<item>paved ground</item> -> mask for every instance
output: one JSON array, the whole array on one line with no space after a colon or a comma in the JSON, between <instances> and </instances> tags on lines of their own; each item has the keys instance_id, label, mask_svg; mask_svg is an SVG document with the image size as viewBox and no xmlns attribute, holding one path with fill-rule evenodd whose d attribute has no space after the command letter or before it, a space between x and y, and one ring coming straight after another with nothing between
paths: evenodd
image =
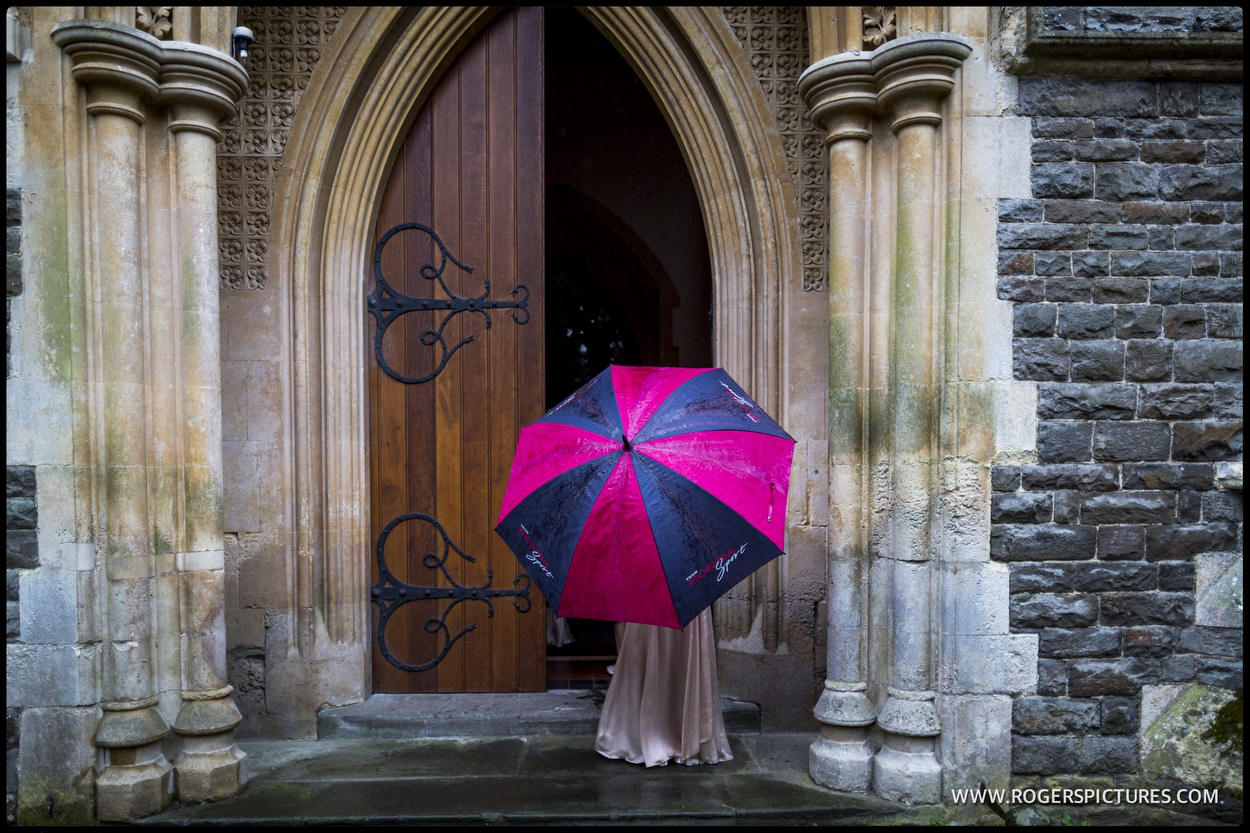
<instances>
[{"instance_id":1,"label":"paved ground","mask_svg":"<svg viewBox=\"0 0 1250 833\"><path fill-rule=\"evenodd\" d=\"M375 695L368 702L321 713L317 740L243 740L238 744L247 753L248 785L239 796L216 802L167 808L163 813L135 822L136 826L416 825L591 826L682 826L1003 825L1003 820L985 807L901 806L870 796L839 793L815 785L807 775L807 756L815 732L779 733L759 731L759 712L750 704L727 700L723 704L735 760L715 765L647 768L603 758L592 749L602 692L554 691L531 695ZM1016 809L1015 824L1191 826L1220 823L1150 808L1101 807ZM1224 821L1240 821L1240 806Z\"/></svg>"}]
</instances>

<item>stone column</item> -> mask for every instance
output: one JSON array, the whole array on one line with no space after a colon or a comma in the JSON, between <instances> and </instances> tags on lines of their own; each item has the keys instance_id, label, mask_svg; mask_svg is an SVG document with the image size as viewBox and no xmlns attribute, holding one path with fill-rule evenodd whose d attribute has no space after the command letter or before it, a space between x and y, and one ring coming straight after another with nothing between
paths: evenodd
<instances>
[{"instance_id":1,"label":"stone column","mask_svg":"<svg viewBox=\"0 0 1250 833\"><path fill-rule=\"evenodd\" d=\"M154 563L147 481L147 336L142 232L144 100L156 94L160 51L150 43L117 28L90 22L72 22L55 27L51 37L73 61L73 77L86 91L86 110L90 123L85 204L87 295L90 310L87 403L93 435L89 443L94 480L97 558L103 556L106 620L102 714L94 740L103 753L103 768L96 778L97 817L107 822L157 813L172 798L172 768L161 749L168 727L158 710L153 676L154 656L151 599Z\"/></svg>"},{"instance_id":2,"label":"stone column","mask_svg":"<svg viewBox=\"0 0 1250 833\"><path fill-rule=\"evenodd\" d=\"M830 516L828 570L828 643L827 680L813 713L821 724L820 735L809 749L809 773L815 782L841 791L866 792L871 784L873 752L867 735L876 711L867 694L864 569L868 556L867 444L868 386L866 359L869 325L865 243L870 210L866 176L871 120L877 99L870 61L859 53L848 53L810 67L798 84L815 122L825 130L829 164L829 316L830 350L828 426L829 430Z\"/></svg>"},{"instance_id":3,"label":"stone column","mask_svg":"<svg viewBox=\"0 0 1250 833\"><path fill-rule=\"evenodd\" d=\"M218 122L229 115L246 88L246 72L225 53L194 43L163 41L121 22L82 19L55 26L52 37L72 60L74 79L85 89L91 141L83 156L89 190L80 224L88 236L86 262L88 402L85 422L97 475L96 544L103 552L108 591L108 650L104 672L106 699L95 742L105 753L105 767L97 779L97 816L104 821L130 820L161 810L175 789L182 800L203 800L236 794L245 782L244 758L232 734L242 719L226 682L220 354L218 299L216 148ZM163 755L169 729L157 706L176 684L180 695L174 724L178 753L172 766ZM156 585L176 588L165 596ZM167 602L176 596L176 615Z\"/></svg>"},{"instance_id":4,"label":"stone column","mask_svg":"<svg viewBox=\"0 0 1250 833\"><path fill-rule=\"evenodd\" d=\"M169 130L173 133L177 203L172 212L178 271L173 277L174 296L181 299L181 321L179 397L184 425L182 450L183 542L177 561L180 608L181 706L173 727L181 740L181 752L175 761L177 795L183 801L202 801L237 794L246 783L245 756L234 742L234 728L243 720L227 685L224 606L224 550L222 500L221 362L219 320L216 145L221 135L216 125L231 113L247 82L240 66L221 53L191 44L167 43L162 74L162 99L170 108Z\"/></svg>"},{"instance_id":5,"label":"stone column","mask_svg":"<svg viewBox=\"0 0 1250 833\"><path fill-rule=\"evenodd\" d=\"M890 352L891 493L889 510L890 606L890 685L876 723L884 733L882 747L874 760L874 790L884 798L915 803L938 803L941 799L941 770L934 741L941 732L935 706L931 603L933 582L931 538L937 489L939 399L941 391L943 303L937 242L941 237L942 192L939 188L938 131L942 121L942 103L953 87L955 69L972 51L963 41L949 36L925 35L892 41L874 54L879 99L896 138L894 269L892 274Z\"/></svg>"}]
</instances>

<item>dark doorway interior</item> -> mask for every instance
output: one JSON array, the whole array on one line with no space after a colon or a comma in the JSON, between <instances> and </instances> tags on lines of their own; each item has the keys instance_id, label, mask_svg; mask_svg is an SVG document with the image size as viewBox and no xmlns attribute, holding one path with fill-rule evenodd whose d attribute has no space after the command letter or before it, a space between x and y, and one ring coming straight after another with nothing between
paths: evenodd
<instances>
[{"instance_id":1,"label":"dark doorway interior","mask_svg":"<svg viewBox=\"0 0 1250 833\"><path fill-rule=\"evenodd\" d=\"M581 15L569 8L548 7L546 18L546 345L546 406L552 407L610 364L711 366L711 279L706 237L696 192L678 145L647 89L611 44ZM575 619L556 622L548 621L548 688L603 687L610 681L605 668L616 658L612 623Z\"/></svg>"}]
</instances>

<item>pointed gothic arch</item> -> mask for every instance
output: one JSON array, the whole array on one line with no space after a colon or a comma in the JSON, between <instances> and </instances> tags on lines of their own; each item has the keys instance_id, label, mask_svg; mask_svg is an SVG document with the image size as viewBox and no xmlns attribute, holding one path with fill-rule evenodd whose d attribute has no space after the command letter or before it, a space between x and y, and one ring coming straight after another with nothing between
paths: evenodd
<instances>
[{"instance_id":1,"label":"pointed gothic arch","mask_svg":"<svg viewBox=\"0 0 1250 833\"><path fill-rule=\"evenodd\" d=\"M497 11L487 7L352 7L345 15L302 99L278 175L271 226L268 272L285 294L279 324L285 363L286 476L294 484L288 509L293 531L285 563L290 615L281 628L292 677L313 683L317 701L343 703L364 698L369 692L368 529L368 486L364 287L383 184L409 124L446 66ZM782 355L785 297L802 277L797 225L786 221L794 204L793 187L782 166L781 140L745 54L717 8L607 7L582 10L634 67L667 120L689 167L703 215L713 271L713 357L774 413L782 413L785 369ZM756 608L776 610L776 567L755 580ZM749 622L730 624L730 631L751 629Z\"/></svg>"}]
</instances>

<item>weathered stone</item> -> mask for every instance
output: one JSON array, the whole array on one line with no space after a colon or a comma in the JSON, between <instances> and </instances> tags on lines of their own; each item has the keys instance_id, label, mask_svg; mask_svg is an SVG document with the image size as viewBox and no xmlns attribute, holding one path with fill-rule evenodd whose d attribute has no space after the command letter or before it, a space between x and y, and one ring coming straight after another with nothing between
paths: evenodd
<instances>
[{"instance_id":1,"label":"weathered stone","mask_svg":"<svg viewBox=\"0 0 1250 833\"><path fill-rule=\"evenodd\" d=\"M1093 458L1097 461L1109 461L1164 460L1170 456L1172 428L1168 423L1160 421L1100 421L1095 423L1092 439Z\"/></svg>"},{"instance_id":2,"label":"weathered stone","mask_svg":"<svg viewBox=\"0 0 1250 833\"><path fill-rule=\"evenodd\" d=\"M1044 696L1064 696L1067 692L1067 665L1064 661L1049 659L1039 659L1037 665L1037 694Z\"/></svg>"},{"instance_id":3,"label":"weathered stone","mask_svg":"<svg viewBox=\"0 0 1250 833\"><path fill-rule=\"evenodd\" d=\"M1020 488L1021 474L1019 466L992 466L991 471L991 488L997 492L1011 492Z\"/></svg>"},{"instance_id":4,"label":"weathered stone","mask_svg":"<svg viewBox=\"0 0 1250 833\"><path fill-rule=\"evenodd\" d=\"M1206 224L1183 225L1175 227L1175 249L1201 251L1208 250L1234 250L1241 247L1243 240L1242 226L1222 223L1218 225ZM1221 210L1220 219L1224 218Z\"/></svg>"},{"instance_id":5,"label":"weathered stone","mask_svg":"<svg viewBox=\"0 0 1250 833\"><path fill-rule=\"evenodd\" d=\"M1056 137L1074 139L1088 139L1094 137L1094 120L1086 118L1079 118L1064 116L1058 118L1040 115L1032 119L1032 135L1037 138L1052 138Z\"/></svg>"},{"instance_id":6,"label":"weathered stone","mask_svg":"<svg viewBox=\"0 0 1250 833\"><path fill-rule=\"evenodd\" d=\"M1013 311L1014 320L1013 327L1013 334L1018 337L1048 337L1054 334L1056 315L1056 307L1052 304L1022 304L1015 307Z\"/></svg>"},{"instance_id":7,"label":"weathered stone","mask_svg":"<svg viewBox=\"0 0 1250 833\"><path fill-rule=\"evenodd\" d=\"M1140 161L1148 163L1189 163L1200 164L1204 162L1206 157L1206 147L1204 142L1181 140L1155 141L1143 142L1140 147Z\"/></svg>"},{"instance_id":8,"label":"weathered stone","mask_svg":"<svg viewBox=\"0 0 1250 833\"><path fill-rule=\"evenodd\" d=\"M1095 174L1094 195L1097 199L1117 202L1131 200L1152 199L1158 195L1160 188L1160 172L1156 166L1135 162L1102 164L1098 165Z\"/></svg>"},{"instance_id":9,"label":"weathered stone","mask_svg":"<svg viewBox=\"0 0 1250 833\"><path fill-rule=\"evenodd\" d=\"M1161 333L1163 307L1157 305L1137 304L1129 304L1115 308L1115 336L1120 339L1139 339L1158 338Z\"/></svg>"},{"instance_id":10,"label":"weathered stone","mask_svg":"<svg viewBox=\"0 0 1250 833\"><path fill-rule=\"evenodd\" d=\"M1176 518L1176 496L1174 492L1158 491L1130 492L1121 491L1085 496L1081 502L1081 522L1088 524L1161 524L1170 523Z\"/></svg>"},{"instance_id":11,"label":"weathered stone","mask_svg":"<svg viewBox=\"0 0 1250 833\"><path fill-rule=\"evenodd\" d=\"M1017 492L992 495L991 512L991 523L1045 523L1051 520L1052 512L1052 496L1044 493Z\"/></svg>"},{"instance_id":12,"label":"weathered stone","mask_svg":"<svg viewBox=\"0 0 1250 833\"><path fill-rule=\"evenodd\" d=\"M1096 339L1114 336L1115 311L1112 307L1095 304L1065 304L1058 308L1056 332L1060 337L1074 339Z\"/></svg>"},{"instance_id":13,"label":"weathered stone","mask_svg":"<svg viewBox=\"0 0 1250 833\"><path fill-rule=\"evenodd\" d=\"M1030 146L1031 158L1034 163L1055 162L1067 161L1073 159L1074 147L1070 141L1050 140L1052 141L1036 141Z\"/></svg>"},{"instance_id":14,"label":"weathered stone","mask_svg":"<svg viewBox=\"0 0 1250 833\"><path fill-rule=\"evenodd\" d=\"M1034 255L1030 252L1021 252L1003 251L999 253L998 274L1005 277L999 281L999 298L1025 302L1040 301L1044 298L1040 291L1041 281L1032 277L1034 270Z\"/></svg>"},{"instance_id":15,"label":"weathered stone","mask_svg":"<svg viewBox=\"0 0 1250 833\"><path fill-rule=\"evenodd\" d=\"M6 466L6 497L11 498L17 497L36 498L36 475L35 466Z\"/></svg>"},{"instance_id":16,"label":"weathered stone","mask_svg":"<svg viewBox=\"0 0 1250 833\"><path fill-rule=\"evenodd\" d=\"M1068 381L1069 371L1068 341L1056 338L1022 338L1015 340L1013 348L1013 377L1017 379L1040 381Z\"/></svg>"},{"instance_id":17,"label":"weathered stone","mask_svg":"<svg viewBox=\"0 0 1250 833\"><path fill-rule=\"evenodd\" d=\"M1132 419L1136 410L1137 389L1135 385L1114 383L1040 383L1039 388L1038 418L1046 419Z\"/></svg>"},{"instance_id":18,"label":"weathered stone","mask_svg":"<svg viewBox=\"0 0 1250 833\"><path fill-rule=\"evenodd\" d=\"M1106 252L1072 252L1072 274L1082 278L1095 278L1107 274L1111 269L1111 255ZM1091 298L1085 297L1077 300L1087 301Z\"/></svg>"},{"instance_id":19,"label":"weathered stone","mask_svg":"<svg viewBox=\"0 0 1250 833\"><path fill-rule=\"evenodd\" d=\"M1100 224L1091 227L1089 232L1088 243L1090 249L1125 250L1137 249L1144 250L1148 248L1150 240L1149 233L1145 226L1137 225L1122 225Z\"/></svg>"},{"instance_id":20,"label":"weathered stone","mask_svg":"<svg viewBox=\"0 0 1250 833\"><path fill-rule=\"evenodd\" d=\"M1209 655L1241 658L1243 651L1243 635L1241 629L1233 628L1194 626L1182 629L1178 635L1177 646L1182 651Z\"/></svg>"},{"instance_id":21,"label":"weathered stone","mask_svg":"<svg viewBox=\"0 0 1250 833\"><path fill-rule=\"evenodd\" d=\"M40 563L37 532L33 530L6 530L6 568L11 569L25 568L30 569L38 567Z\"/></svg>"},{"instance_id":22,"label":"weathered stone","mask_svg":"<svg viewBox=\"0 0 1250 833\"><path fill-rule=\"evenodd\" d=\"M1027 199L999 199L998 204L998 218L1000 223L1039 222L1043 220L1045 204L1041 200Z\"/></svg>"},{"instance_id":23,"label":"weathered stone","mask_svg":"<svg viewBox=\"0 0 1250 833\"><path fill-rule=\"evenodd\" d=\"M1241 304L1209 304L1206 308L1208 335L1212 338L1218 338L1239 339L1243 338L1243 310Z\"/></svg>"},{"instance_id":24,"label":"weathered stone","mask_svg":"<svg viewBox=\"0 0 1250 833\"><path fill-rule=\"evenodd\" d=\"M1103 734L1112 735L1135 735L1139 727L1139 704L1136 698L1120 697L1105 697L1100 699L1101 712L1100 717L1100 728Z\"/></svg>"},{"instance_id":25,"label":"weathered stone","mask_svg":"<svg viewBox=\"0 0 1250 833\"><path fill-rule=\"evenodd\" d=\"M1242 660L1210 657L1196 656L1194 678L1197 682L1230 690L1240 690L1243 685Z\"/></svg>"},{"instance_id":26,"label":"weathered stone","mask_svg":"<svg viewBox=\"0 0 1250 833\"><path fill-rule=\"evenodd\" d=\"M1046 278L1044 288L1046 301L1058 303L1077 302L1090 302L1092 298L1092 283L1084 277L1078 277L1063 276Z\"/></svg>"},{"instance_id":27,"label":"weathered stone","mask_svg":"<svg viewBox=\"0 0 1250 833\"><path fill-rule=\"evenodd\" d=\"M1040 251L1035 253L1035 271L1040 277L1072 276L1072 261L1071 254L1066 251L1050 252Z\"/></svg>"},{"instance_id":28,"label":"weathered stone","mask_svg":"<svg viewBox=\"0 0 1250 833\"><path fill-rule=\"evenodd\" d=\"M1009 576L1009 593L1064 590L1070 589L1072 564L1065 562L1043 562L1012 564Z\"/></svg>"},{"instance_id":29,"label":"weathered stone","mask_svg":"<svg viewBox=\"0 0 1250 833\"><path fill-rule=\"evenodd\" d=\"M1043 202L1035 202L1039 206L1044 206L1044 218L1046 222L1062 224L1068 223L1085 224L1114 223L1120 222L1124 210L1117 203L1094 200L1050 200ZM1042 216L1030 219L1041 220Z\"/></svg>"},{"instance_id":30,"label":"weathered stone","mask_svg":"<svg viewBox=\"0 0 1250 833\"><path fill-rule=\"evenodd\" d=\"M1021 486L1026 490L1069 489L1079 491L1108 491L1118 489L1119 483L1117 467L1112 464L1057 464L1021 467Z\"/></svg>"},{"instance_id":31,"label":"weathered stone","mask_svg":"<svg viewBox=\"0 0 1250 833\"><path fill-rule=\"evenodd\" d=\"M1211 420L1198 422L1178 422L1174 424L1172 456L1178 460L1227 460L1236 459L1241 456L1243 447L1242 426L1241 421L1216 421Z\"/></svg>"},{"instance_id":32,"label":"weathered stone","mask_svg":"<svg viewBox=\"0 0 1250 833\"><path fill-rule=\"evenodd\" d=\"M1110 274L1126 276L1157 277L1168 277L1179 278L1191 275L1192 257L1189 253L1175 252L1164 252L1112 251L1110 255ZM1150 298L1152 303L1168 303L1152 294Z\"/></svg>"},{"instance_id":33,"label":"weathered stone","mask_svg":"<svg viewBox=\"0 0 1250 833\"><path fill-rule=\"evenodd\" d=\"M1030 178L1033 196L1040 199L1054 198L1069 199L1087 199L1095 196L1094 183L1095 166L1087 163L1067 163L1046 163L1034 165L1030 173ZM1069 248L1077 248L1082 246L1074 245Z\"/></svg>"},{"instance_id":34,"label":"weathered stone","mask_svg":"<svg viewBox=\"0 0 1250 833\"><path fill-rule=\"evenodd\" d=\"M1234 255L1220 253L1220 274L1216 276L1199 276L1181 281L1180 290L1181 299L1191 304L1218 304L1223 303L1234 304L1240 302L1242 287L1240 269L1236 269L1236 276L1224 275L1225 261Z\"/></svg>"},{"instance_id":35,"label":"weathered stone","mask_svg":"<svg viewBox=\"0 0 1250 833\"><path fill-rule=\"evenodd\" d=\"M1161 592L1126 592L1108 593L1102 597L1100 619L1106 625L1127 625L1149 623L1169 625L1187 625L1193 623L1194 601L1190 594Z\"/></svg>"},{"instance_id":36,"label":"weathered stone","mask_svg":"<svg viewBox=\"0 0 1250 833\"><path fill-rule=\"evenodd\" d=\"M1226 340L1204 339L1200 340L1177 342L1174 351L1174 368L1176 381L1239 381L1242 373L1243 361L1240 345Z\"/></svg>"},{"instance_id":37,"label":"weathered stone","mask_svg":"<svg viewBox=\"0 0 1250 833\"><path fill-rule=\"evenodd\" d=\"M1124 628L1123 635L1123 652L1125 656L1166 657L1173 653L1174 643L1173 633L1176 628L1160 625L1145 625Z\"/></svg>"},{"instance_id":38,"label":"weathered stone","mask_svg":"<svg viewBox=\"0 0 1250 833\"><path fill-rule=\"evenodd\" d=\"M1181 279L1170 277L1157 277L1151 279L1150 302L1154 304L1167 305L1181 302Z\"/></svg>"},{"instance_id":39,"label":"weathered stone","mask_svg":"<svg viewBox=\"0 0 1250 833\"><path fill-rule=\"evenodd\" d=\"M1173 419L1180 420L1199 419L1210 414L1214 399L1214 387L1208 384L1165 383L1141 385L1137 416L1144 419Z\"/></svg>"},{"instance_id":40,"label":"weathered stone","mask_svg":"<svg viewBox=\"0 0 1250 833\"><path fill-rule=\"evenodd\" d=\"M1122 138L1098 138L1092 141L1076 143L1072 150L1072 154L1078 161L1101 162L1115 162L1131 160L1137 160L1140 153L1140 147L1137 142Z\"/></svg>"},{"instance_id":41,"label":"weathered stone","mask_svg":"<svg viewBox=\"0 0 1250 833\"><path fill-rule=\"evenodd\" d=\"M1206 521L1225 521L1235 523L1243 523L1243 499L1240 493L1233 493L1221 491L1202 494L1202 518Z\"/></svg>"},{"instance_id":42,"label":"weathered stone","mask_svg":"<svg viewBox=\"0 0 1250 833\"><path fill-rule=\"evenodd\" d=\"M1155 565L1136 561L1098 561L1074 565L1072 588L1077 591L1090 592L1151 590L1157 586L1157 569Z\"/></svg>"},{"instance_id":43,"label":"weathered stone","mask_svg":"<svg viewBox=\"0 0 1250 833\"><path fill-rule=\"evenodd\" d=\"M1052 494L1054 498L1053 505L1053 519L1056 524L1079 524L1081 494L1074 491L1057 491Z\"/></svg>"},{"instance_id":44,"label":"weathered stone","mask_svg":"<svg viewBox=\"0 0 1250 833\"><path fill-rule=\"evenodd\" d=\"M1184 490L1178 492L1177 499L1177 522L1182 524L1197 523L1201 521L1201 494L1196 491Z\"/></svg>"},{"instance_id":45,"label":"weathered stone","mask_svg":"<svg viewBox=\"0 0 1250 833\"><path fill-rule=\"evenodd\" d=\"M996 524L991 527L991 557L1004 561L1070 560L1093 558L1095 550L1096 530L1093 526L1039 525L1002 525Z\"/></svg>"},{"instance_id":46,"label":"weathered stone","mask_svg":"<svg viewBox=\"0 0 1250 833\"><path fill-rule=\"evenodd\" d=\"M1171 201L1184 200L1239 200L1243 197L1241 165L1215 165L1211 166L1189 165L1164 166L1157 170L1157 192L1162 199Z\"/></svg>"},{"instance_id":47,"label":"weathered stone","mask_svg":"<svg viewBox=\"0 0 1250 833\"><path fill-rule=\"evenodd\" d=\"M1126 463L1123 467L1123 488L1132 490L1183 489L1195 489L1204 490L1212 488L1214 481L1214 468L1211 464L1193 463Z\"/></svg>"},{"instance_id":48,"label":"weathered stone","mask_svg":"<svg viewBox=\"0 0 1250 833\"><path fill-rule=\"evenodd\" d=\"M1040 593L1036 594L1017 594L1010 597L1010 620L1012 629L1035 629L1055 627L1062 628L1074 628L1092 625L1098 621L1098 600L1096 596L1069 594Z\"/></svg>"},{"instance_id":49,"label":"weathered stone","mask_svg":"<svg viewBox=\"0 0 1250 833\"><path fill-rule=\"evenodd\" d=\"M1070 372L1072 381L1121 381L1124 377L1125 351L1124 342L1119 340L1098 340L1094 341L1073 342L1070 349L1071 367Z\"/></svg>"},{"instance_id":50,"label":"weathered stone","mask_svg":"<svg viewBox=\"0 0 1250 833\"><path fill-rule=\"evenodd\" d=\"M1196 574L1194 562L1161 562L1158 564L1159 570L1159 589L1167 591L1185 591L1194 592L1196 588ZM1195 618L1197 622L1202 623L1201 617L1202 605L1200 599L1197 603Z\"/></svg>"},{"instance_id":51,"label":"weathered stone","mask_svg":"<svg viewBox=\"0 0 1250 833\"><path fill-rule=\"evenodd\" d=\"M1193 787L1206 787L1239 792L1242 788L1241 754L1232 751L1228 742L1209 739L1207 731L1214 723L1221 707L1236 696L1233 691L1216 689L1201 685L1185 686L1148 686L1142 691L1140 749L1142 774L1158 783L1180 783Z\"/></svg>"},{"instance_id":52,"label":"weathered stone","mask_svg":"<svg viewBox=\"0 0 1250 833\"><path fill-rule=\"evenodd\" d=\"M1023 115L1050 116L1067 116L1077 113L1093 116L1149 117L1157 115L1156 88L1153 83L1141 81L1113 81L1097 79L1053 78L1021 78L1019 90L1019 112Z\"/></svg>"},{"instance_id":53,"label":"weathered stone","mask_svg":"<svg viewBox=\"0 0 1250 833\"><path fill-rule=\"evenodd\" d=\"M34 498L26 497L8 497L6 501L6 530L33 530L37 528L38 515L36 502Z\"/></svg>"},{"instance_id":54,"label":"weathered stone","mask_svg":"<svg viewBox=\"0 0 1250 833\"><path fill-rule=\"evenodd\" d=\"M1169 338L1176 339L1200 339L1206 337L1206 316L1204 307L1194 305L1173 305L1164 308L1163 317L1163 334Z\"/></svg>"},{"instance_id":55,"label":"weathered stone","mask_svg":"<svg viewBox=\"0 0 1250 833\"><path fill-rule=\"evenodd\" d=\"M1108 659L1082 659L1071 662L1068 668L1068 690L1072 697L1089 697L1107 695L1132 695L1138 693L1142 685L1156 681L1158 677L1158 666L1156 661L1135 657Z\"/></svg>"},{"instance_id":56,"label":"weathered stone","mask_svg":"<svg viewBox=\"0 0 1250 833\"><path fill-rule=\"evenodd\" d=\"M1021 697L1014 700L1012 714L1012 731L1024 735L1048 735L1082 733L1097 729L1100 722L1099 701L1067 698L1035 697Z\"/></svg>"},{"instance_id":57,"label":"weathered stone","mask_svg":"<svg viewBox=\"0 0 1250 833\"><path fill-rule=\"evenodd\" d=\"M1125 370L1126 379L1138 381L1154 381L1168 379L1172 376L1172 366L1173 346L1171 342L1159 340L1133 340L1126 343Z\"/></svg>"},{"instance_id":58,"label":"weathered stone","mask_svg":"<svg viewBox=\"0 0 1250 833\"><path fill-rule=\"evenodd\" d=\"M1214 403L1212 416L1218 419L1240 419L1243 415L1243 387L1242 383L1218 382L1214 385Z\"/></svg>"},{"instance_id":59,"label":"weathered stone","mask_svg":"<svg viewBox=\"0 0 1250 833\"><path fill-rule=\"evenodd\" d=\"M1145 556L1145 527L1137 525L1104 525L1097 528L1097 553L1100 560L1131 560L1140 559Z\"/></svg>"},{"instance_id":60,"label":"weathered stone","mask_svg":"<svg viewBox=\"0 0 1250 833\"><path fill-rule=\"evenodd\" d=\"M1038 459L1041 464L1085 462L1091 459L1092 424L1086 423L1062 421L1056 422L1043 421L1038 423Z\"/></svg>"},{"instance_id":61,"label":"weathered stone","mask_svg":"<svg viewBox=\"0 0 1250 833\"><path fill-rule=\"evenodd\" d=\"M1146 558L1151 561L1168 560L1191 560L1196 553L1231 551L1238 548L1235 527L1228 523L1216 522L1210 523L1179 525L1164 525L1148 528L1146 535Z\"/></svg>"},{"instance_id":62,"label":"weathered stone","mask_svg":"<svg viewBox=\"0 0 1250 833\"><path fill-rule=\"evenodd\" d=\"M1121 632L1118 628L1096 627L1083 627L1079 628L1045 628L1040 631L1038 652L1040 657L1063 658L1095 657L1118 656L1121 651Z\"/></svg>"}]
</instances>

